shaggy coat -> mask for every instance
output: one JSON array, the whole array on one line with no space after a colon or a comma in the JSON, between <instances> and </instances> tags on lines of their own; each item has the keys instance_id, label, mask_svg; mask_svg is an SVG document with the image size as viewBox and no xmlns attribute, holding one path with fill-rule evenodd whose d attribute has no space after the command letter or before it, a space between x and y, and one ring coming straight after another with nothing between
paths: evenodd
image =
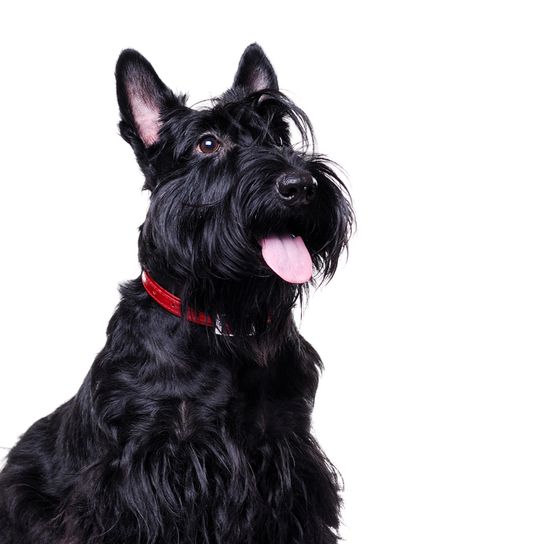
<instances>
[{"instance_id":1,"label":"shaggy coat","mask_svg":"<svg viewBox=\"0 0 544 544\"><path fill-rule=\"evenodd\" d=\"M50 415L33 424L11 451L0 477L0 544L334 544L338 539L340 498L338 476L311 434L311 416L321 363L317 353L296 329L292 316L293 305L306 293L306 285L287 282L268 267L261 253L260 241L269 235L300 235L312 259L315 278L330 279L348 239L353 218L347 193L329 161L313 152L311 127L305 114L278 90L276 75L260 47L254 44L244 52L232 87L208 107L197 109L186 106L186 97L173 95L142 56L130 49L122 53L116 69L121 135L132 145L151 195L150 208L139 237L139 258L143 269L163 287L181 299L184 316L191 307L227 324L228 335L171 314L151 298L138 278L121 286L121 300L107 328L107 341L76 395ZM311 178L315 193L297 203L278 192L278 183L287 176L296 180ZM290 125L301 135L301 146L291 144Z\"/></svg>"}]
</instances>

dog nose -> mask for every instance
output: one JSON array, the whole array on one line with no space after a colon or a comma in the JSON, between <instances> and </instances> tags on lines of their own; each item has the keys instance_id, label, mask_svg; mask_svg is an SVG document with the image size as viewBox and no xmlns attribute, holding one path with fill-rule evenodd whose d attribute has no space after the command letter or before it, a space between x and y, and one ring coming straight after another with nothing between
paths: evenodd
<instances>
[{"instance_id":1,"label":"dog nose","mask_svg":"<svg viewBox=\"0 0 544 544\"><path fill-rule=\"evenodd\" d=\"M316 195L318 185L317 182L310 174L303 173L301 174L288 174L279 178L276 183L276 189L282 200L289 205L304 205L310 203Z\"/></svg>"}]
</instances>

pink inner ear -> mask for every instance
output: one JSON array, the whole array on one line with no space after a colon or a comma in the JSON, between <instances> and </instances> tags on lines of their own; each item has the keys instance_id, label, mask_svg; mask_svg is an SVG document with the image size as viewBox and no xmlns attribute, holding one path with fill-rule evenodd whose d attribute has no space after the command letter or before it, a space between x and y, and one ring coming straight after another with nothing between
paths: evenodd
<instances>
[{"instance_id":1,"label":"pink inner ear","mask_svg":"<svg viewBox=\"0 0 544 544\"><path fill-rule=\"evenodd\" d=\"M132 113L138 130L139 135L145 145L148 146L158 141L160 125L159 120L160 113L158 108L151 104L145 102L135 89L129 89L129 94Z\"/></svg>"},{"instance_id":2,"label":"pink inner ear","mask_svg":"<svg viewBox=\"0 0 544 544\"><path fill-rule=\"evenodd\" d=\"M258 91L265 89L269 86L269 81L265 73L261 69L257 69L254 75L254 78L252 82L252 86L253 90Z\"/></svg>"}]
</instances>

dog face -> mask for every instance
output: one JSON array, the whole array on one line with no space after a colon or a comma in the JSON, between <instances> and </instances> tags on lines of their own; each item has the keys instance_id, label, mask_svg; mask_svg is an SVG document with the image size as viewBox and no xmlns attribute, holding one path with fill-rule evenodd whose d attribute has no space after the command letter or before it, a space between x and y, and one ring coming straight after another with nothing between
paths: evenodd
<instances>
[{"instance_id":1,"label":"dog face","mask_svg":"<svg viewBox=\"0 0 544 544\"><path fill-rule=\"evenodd\" d=\"M314 153L312 127L305 113L279 91L275 72L260 47L255 44L248 47L242 56L232 87L206 108L194 109L187 106L185 96L176 96L164 85L148 62L137 52L128 49L121 54L116 69L117 91L121 115L120 132L133 148L146 179L144 187L151 191L150 209L140 235L140 259L144 268L190 283L192 294L206 285L217 292L219 282L264 288L283 290L295 295L313 276L327 278L333 276L340 255L348 241L353 217L348 194L342 182L324 157ZM300 139L300 145L293 145L290 127L294 127Z\"/></svg>"}]
</instances>

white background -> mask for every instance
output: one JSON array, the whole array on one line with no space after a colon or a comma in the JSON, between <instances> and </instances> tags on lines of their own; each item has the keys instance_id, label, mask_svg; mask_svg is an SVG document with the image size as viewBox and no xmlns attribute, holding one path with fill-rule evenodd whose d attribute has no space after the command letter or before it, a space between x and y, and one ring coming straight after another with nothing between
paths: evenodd
<instances>
[{"instance_id":1,"label":"white background","mask_svg":"<svg viewBox=\"0 0 544 544\"><path fill-rule=\"evenodd\" d=\"M143 180L128 146L118 135L113 70L118 53L124 47L136 47L152 62L164 81L178 91L188 91L193 102L218 94L230 84L244 46L258 40L274 64L282 87L308 112L316 127L319 147L347 169L358 217L358 228L349 259L332 283L314 295L301 327L326 362L315 412L315 434L345 477L344 537L347 543L542 543L544 539L544 353L543 160L544 126L544 21L539 2L474 1L270 2L132 2L4 2L0 16L1 289L0 446L9 447L28 426L74 394L105 339L105 327L118 299L116 284L139 274L136 252L137 228L144 216L148 196L139 191Z\"/></svg>"}]
</instances>

